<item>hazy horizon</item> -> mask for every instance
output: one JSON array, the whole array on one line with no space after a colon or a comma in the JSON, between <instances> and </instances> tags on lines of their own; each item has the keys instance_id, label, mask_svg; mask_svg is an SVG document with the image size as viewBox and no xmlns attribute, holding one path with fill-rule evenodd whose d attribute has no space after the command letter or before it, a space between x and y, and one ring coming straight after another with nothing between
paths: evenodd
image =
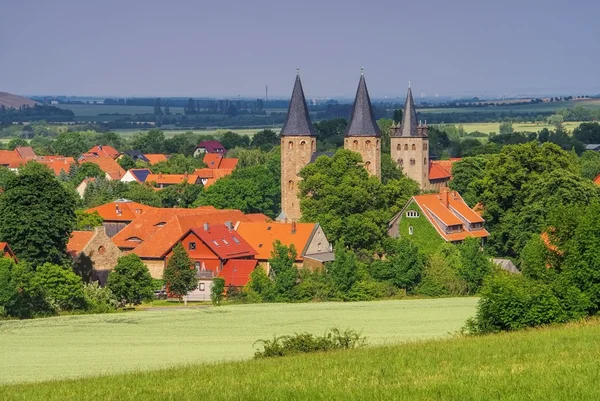
<instances>
[{"instance_id":1,"label":"hazy horizon","mask_svg":"<svg viewBox=\"0 0 600 401\"><path fill-rule=\"evenodd\" d=\"M571 3L552 0L544 2L522 1L486 2L467 0L453 3L437 0L404 3L386 0L368 2L348 1L319 1L288 2L259 0L255 2L155 1L52 2L4 0L0 17L0 38L0 53L3 57L0 91L23 95L195 97L264 97L266 84L269 88L269 98L289 98L298 67L307 97L353 98L362 65L372 98L404 97L409 80L416 95L494 95L593 94L600 92L595 70L600 58L595 41L600 31L596 19L600 4L587 0Z\"/></svg>"}]
</instances>

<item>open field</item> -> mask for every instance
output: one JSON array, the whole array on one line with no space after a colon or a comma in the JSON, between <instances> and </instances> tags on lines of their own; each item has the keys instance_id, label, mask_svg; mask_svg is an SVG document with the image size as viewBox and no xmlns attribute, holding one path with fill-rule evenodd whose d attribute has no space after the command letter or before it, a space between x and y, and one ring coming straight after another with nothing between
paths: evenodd
<instances>
[{"instance_id":1,"label":"open field","mask_svg":"<svg viewBox=\"0 0 600 401\"><path fill-rule=\"evenodd\" d=\"M457 125L462 125L466 133L467 132L471 132L478 131L484 133L499 133L499 123L465 123L463 124L454 124ZM524 123L513 123L512 126L515 131L524 131L537 132L547 127L550 130L554 130L556 126L548 124ZM566 122L562 124L566 130L570 132L581 124L581 122Z\"/></svg>"},{"instance_id":2,"label":"open field","mask_svg":"<svg viewBox=\"0 0 600 401\"><path fill-rule=\"evenodd\" d=\"M196 134L213 135L219 132L224 132L231 131L240 134L253 136L255 133L260 131L264 129L271 129L276 132L279 132L280 128L278 127L267 127L265 128L237 129L235 128L230 129L224 128L201 130L192 130L194 129L186 130L162 130L166 137L171 137L181 133L192 132ZM115 129L110 131L120 134L125 137L130 136L138 132L148 131L148 129L144 130L140 129Z\"/></svg>"},{"instance_id":3,"label":"open field","mask_svg":"<svg viewBox=\"0 0 600 401\"><path fill-rule=\"evenodd\" d=\"M331 327L350 328L363 332L370 344L387 344L413 340L444 337L456 332L475 311L477 298L453 298L447 299L383 301L348 303L270 304L240 305L181 310L162 310L102 315L65 316L25 321L0 321L0 383L49 380L64 377L90 376L141 369L148 370L183 364L246 359L253 357L255 349L252 344L258 339L297 332L320 334Z\"/></svg>"},{"instance_id":4,"label":"open field","mask_svg":"<svg viewBox=\"0 0 600 401\"><path fill-rule=\"evenodd\" d=\"M3 400L51 401L110 400L271 400L418 400L490 401L494 400L595 401L600 397L598 382L600 378L600 322L596 321L559 327L480 337L466 337L346 351L210 365L194 365L150 372L141 372L105 377L0 387Z\"/></svg>"},{"instance_id":5,"label":"open field","mask_svg":"<svg viewBox=\"0 0 600 401\"><path fill-rule=\"evenodd\" d=\"M124 105L82 104L60 104L55 106L57 107L73 111L76 117L94 117L103 114L111 114L118 113L123 115L140 114L154 114L154 106L130 106ZM170 107L170 111L172 114L183 113L183 107Z\"/></svg>"},{"instance_id":6,"label":"open field","mask_svg":"<svg viewBox=\"0 0 600 401\"><path fill-rule=\"evenodd\" d=\"M442 108L433 108L421 109L417 108L420 113L470 113L474 112L478 113L487 114L514 112L526 112L530 113L545 112L553 112L562 108L572 108L576 106L584 106L585 108L596 109L600 108L600 99L587 99L583 100L574 100L558 102L549 102L533 104L528 104L520 105L507 103L499 106L485 107Z\"/></svg>"}]
</instances>

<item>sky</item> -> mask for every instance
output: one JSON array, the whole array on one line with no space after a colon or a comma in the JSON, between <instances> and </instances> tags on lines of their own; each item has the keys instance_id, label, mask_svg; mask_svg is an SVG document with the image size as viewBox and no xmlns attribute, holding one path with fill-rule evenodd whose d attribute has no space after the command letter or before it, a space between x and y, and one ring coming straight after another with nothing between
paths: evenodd
<instances>
[{"instance_id":1,"label":"sky","mask_svg":"<svg viewBox=\"0 0 600 401\"><path fill-rule=\"evenodd\" d=\"M353 97L363 65L371 98L404 97L409 80L415 95L548 94L600 94L600 22L600 2L596 0L451 0L252 0L144 0L0 0L0 91L28 95L264 97L266 84L269 88L269 98L289 97L298 67L307 97Z\"/></svg>"}]
</instances>

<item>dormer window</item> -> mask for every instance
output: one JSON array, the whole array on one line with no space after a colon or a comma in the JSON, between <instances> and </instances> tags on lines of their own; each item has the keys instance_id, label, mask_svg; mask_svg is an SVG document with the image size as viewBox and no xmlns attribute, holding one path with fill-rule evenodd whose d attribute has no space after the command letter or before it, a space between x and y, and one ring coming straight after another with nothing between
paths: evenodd
<instances>
[{"instance_id":1,"label":"dormer window","mask_svg":"<svg viewBox=\"0 0 600 401\"><path fill-rule=\"evenodd\" d=\"M413 210L410 210L406 212L406 217L411 218L417 218L419 217L419 213L418 212Z\"/></svg>"}]
</instances>

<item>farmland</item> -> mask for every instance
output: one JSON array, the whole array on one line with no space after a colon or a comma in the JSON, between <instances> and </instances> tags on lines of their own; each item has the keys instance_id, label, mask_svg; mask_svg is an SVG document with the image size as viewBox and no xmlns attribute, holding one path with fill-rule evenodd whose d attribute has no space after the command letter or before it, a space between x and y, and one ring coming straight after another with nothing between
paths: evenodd
<instances>
[{"instance_id":1,"label":"farmland","mask_svg":"<svg viewBox=\"0 0 600 401\"><path fill-rule=\"evenodd\" d=\"M484 114L518 112L533 113L554 112L560 109L567 108L572 108L576 106L582 106L591 109L596 109L600 108L600 99L586 99L584 100L575 100L556 102L549 102L530 104L512 104L508 103L497 106L485 107L472 107L450 108L435 108L419 109L419 112L426 113L480 113Z\"/></svg>"},{"instance_id":2,"label":"farmland","mask_svg":"<svg viewBox=\"0 0 600 401\"><path fill-rule=\"evenodd\" d=\"M493 132L498 133L500 123L465 123L463 124L454 124L457 125L461 125L466 132L472 132L477 131L488 134ZM522 131L537 132L545 128L550 130L554 130L556 126L549 124L525 123L514 123L512 124L514 131ZM562 124L566 130L570 132L581 124L581 122L566 122Z\"/></svg>"},{"instance_id":3,"label":"farmland","mask_svg":"<svg viewBox=\"0 0 600 401\"><path fill-rule=\"evenodd\" d=\"M600 353L600 322L592 321L564 326L479 337L461 337L390 346L372 347L349 351L227 363L212 365L192 365L157 371L132 373L105 377L0 387L4 400L77 400L88 399L121 400L159 399L194 400L198 399L223 400L293 399L298 400L482 400L597 400L599 395L597 384L600 372L598 360ZM201 353L202 344L195 348ZM40 364L48 362L40 357Z\"/></svg>"},{"instance_id":4,"label":"farmland","mask_svg":"<svg viewBox=\"0 0 600 401\"><path fill-rule=\"evenodd\" d=\"M194 134L209 135L214 135L230 131L243 135L253 136L255 133L264 129L271 129L276 132L279 132L280 128L274 127L268 127L264 128L259 128L237 129L236 128L228 129L222 129L224 128L216 129L197 130L192 129L176 130L163 130L165 137L172 137L176 135L189 132L193 132ZM145 130L137 129L116 129L111 130L127 138L134 134L138 132L142 132Z\"/></svg>"},{"instance_id":5,"label":"farmland","mask_svg":"<svg viewBox=\"0 0 600 401\"><path fill-rule=\"evenodd\" d=\"M262 304L214 307L202 309L160 310L103 315L67 316L26 321L0 321L0 343L11 345L0 349L0 383L49 380L64 377L115 373L140 369L145 370L184 364L246 359L251 358L254 352L253 344L257 339L298 332L321 334L330 327L349 328L361 331L372 345L448 336L461 328L467 318L475 314L476 298L454 298L448 299L380 301L376 302L291 304Z\"/></svg>"}]
</instances>

